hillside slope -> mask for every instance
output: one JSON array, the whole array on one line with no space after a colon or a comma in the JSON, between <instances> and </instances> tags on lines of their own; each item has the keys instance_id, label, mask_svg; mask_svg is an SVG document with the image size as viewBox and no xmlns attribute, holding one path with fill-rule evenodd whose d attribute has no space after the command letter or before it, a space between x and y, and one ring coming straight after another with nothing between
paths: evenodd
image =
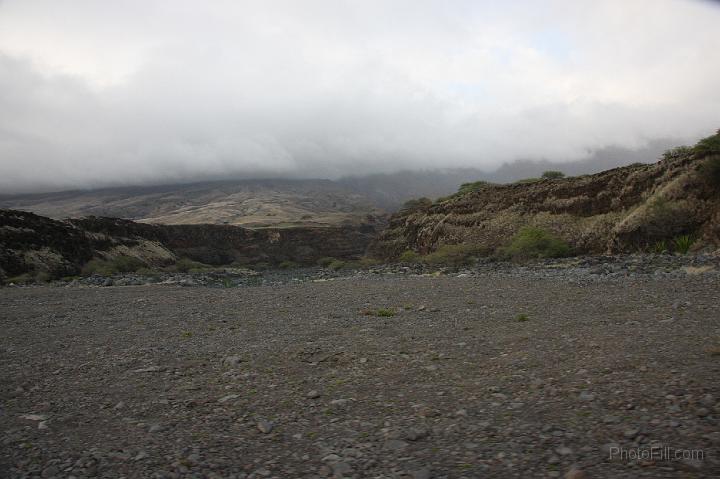
<instances>
[{"instance_id":1,"label":"hillside slope","mask_svg":"<svg viewBox=\"0 0 720 479\"><path fill-rule=\"evenodd\" d=\"M313 264L320 258L329 256L344 259L354 259L363 255L376 230L374 225L251 229L229 225L152 225L112 218L91 217L73 220L59 221L26 212L11 210L0 210L0 281L20 275L46 279L78 274L91 259L112 260L121 257L135 258L148 267L168 266L182 257L209 264L247 266L263 264L276 266L284 261L302 264Z\"/></svg>"},{"instance_id":2,"label":"hillside slope","mask_svg":"<svg viewBox=\"0 0 720 479\"><path fill-rule=\"evenodd\" d=\"M148 223L167 224L225 224L249 227L333 226L365 223L368 216L374 217L384 214L364 197L353 193L327 180L243 180L239 181L220 181L181 185L149 186L108 188L95 190L23 195L0 197L0 208L23 210L57 219L96 216L116 217Z\"/></svg>"},{"instance_id":3,"label":"hillside slope","mask_svg":"<svg viewBox=\"0 0 720 479\"><path fill-rule=\"evenodd\" d=\"M716 178L720 159L720 134L700 141L696 147L670 150L659 163L647 165L633 165L586 176L503 185L478 185L478 190L402 211L392 217L389 226L370 247L373 255L384 258L395 258L408 249L425 255L447 244L469 244L490 252L508 243L509 239L523 226L533 226L553 232L567 242L575 253L633 252L646 249L660 241L668 241L680 235L689 234L697 239L695 247L720 244L720 179Z\"/></svg>"}]
</instances>

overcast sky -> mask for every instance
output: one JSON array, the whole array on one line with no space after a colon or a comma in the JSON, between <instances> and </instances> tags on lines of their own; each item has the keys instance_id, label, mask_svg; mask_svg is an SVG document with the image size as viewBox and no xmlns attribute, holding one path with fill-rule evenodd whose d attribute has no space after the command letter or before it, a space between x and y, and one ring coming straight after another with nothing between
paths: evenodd
<instances>
[{"instance_id":1,"label":"overcast sky","mask_svg":"<svg viewBox=\"0 0 720 479\"><path fill-rule=\"evenodd\" d=\"M548 1L416 0L190 1L0 0L0 193L234 176L335 176L411 168L469 166L489 168L515 158L575 159L604 146L640 147L653 138L699 138L720 129L720 3L700 0L567 0Z\"/></svg>"}]
</instances>

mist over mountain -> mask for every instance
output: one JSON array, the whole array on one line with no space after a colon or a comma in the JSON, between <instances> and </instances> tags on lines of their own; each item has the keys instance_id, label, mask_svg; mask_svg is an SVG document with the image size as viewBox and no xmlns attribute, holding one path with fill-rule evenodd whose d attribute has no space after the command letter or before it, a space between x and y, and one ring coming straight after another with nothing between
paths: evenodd
<instances>
[{"instance_id":1,"label":"mist over mountain","mask_svg":"<svg viewBox=\"0 0 720 479\"><path fill-rule=\"evenodd\" d=\"M244 179L160 185L145 185L45 193L0 196L0 208L20 209L57 219L88 216L108 216L162 224L232 224L250 227L283 226L322 226L371 222L385 214L396 211L408 200L423 197L435 198L454 193L462 183L482 180L501 183L539 176L546 170L559 170L570 176L587 174L633 163L651 163L658 160L662 152L677 144L671 140L656 140L646 148L635 150L616 147L602 149L593 153L586 159L569 162L555 162L544 160L526 160L506 164L492 172L474 168L407 170L392 173L345 177L337 180L277 178L273 179Z\"/></svg>"},{"instance_id":2,"label":"mist over mountain","mask_svg":"<svg viewBox=\"0 0 720 479\"><path fill-rule=\"evenodd\" d=\"M130 185L172 184L233 178L336 178L402 171L476 168L487 172L518 159L575 160L607 147L644 148L654 138L680 137L696 140L715 131L720 109L720 62L710 60L720 47L718 2L691 0L652 0L585 2L521 0L501 5L489 1L419 2L409 0L353 2L323 0L262 2L126 1L120 3L3 0L0 11L0 193L22 193Z\"/></svg>"}]
</instances>

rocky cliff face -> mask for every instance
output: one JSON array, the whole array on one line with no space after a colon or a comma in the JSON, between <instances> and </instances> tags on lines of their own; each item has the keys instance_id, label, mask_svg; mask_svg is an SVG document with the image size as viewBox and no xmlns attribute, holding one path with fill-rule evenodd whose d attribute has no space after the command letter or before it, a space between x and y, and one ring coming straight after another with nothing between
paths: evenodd
<instances>
[{"instance_id":1,"label":"rocky cliff face","mask_svg":"<svg viewBox=\"0 0 720 479\"><path fill-rule=\"evenodd\" d=\"M553 232L567 242L575 253L633 252L646 249L659 241L671 240L679 235L692 234L696 239L695 247L720 244L720 186L711 173L710 162L720 162L716 153L701 152L696 148L680 148L669 152L657 164L628 166L586 176L501 185L484 185L476 191L402 211L392 217L389 226L371 246L372 255L384 258L394 258L408 249L425 255L446 244L473 244L490 252L502 246L523 226L534 226Z\"/></svg>"},{"instance_id":2,"label":"rocky cliff face","mask_svg":"<svg viewBox=\"0 0 720 479\"><path fill-rule=\"evenodd\" d=\"M109 259L119 256L134 256L150 267L169 265L182 256L205 263L218 265L233 263L251 265L262 263L276 265L283 261L291 261L302 264L312 264L322 257L330 256L342 259L354 259L363 255L376 230L374 225L332 227L272 228L254 230L228 225L154 225L137 223L127 220L91 217L71 220L59 221L26 212L0 209L0 279L26 274L56 277L77 274L85 263L94 258Z\"/></svg>"},{"instance_id":3,"label":"rocky cliff face","mask_svg":"<svg viewBox=\"0 0 720 479\"><path fill-rule=\"evenodd\" d=\"M112 218L89 217L67 221L73 225L86 231L110 237L140 238L161 244L178 256L185 257L208 264L222 265L234 262L249 265L261 262L277 264L283 261L291 261L303 264L311 264L323 257L354 259L363 255L369 243L376 236L376 226L369 224L354 226L249 229L230 225L153 225Z\"/></svg>"}]
</instances>

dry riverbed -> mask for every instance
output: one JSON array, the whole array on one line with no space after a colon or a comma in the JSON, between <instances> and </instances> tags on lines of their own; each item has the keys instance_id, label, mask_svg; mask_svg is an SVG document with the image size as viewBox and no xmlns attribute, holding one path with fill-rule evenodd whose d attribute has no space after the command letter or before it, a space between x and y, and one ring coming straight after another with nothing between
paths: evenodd
<instances>
[{"instance_id":1,"label":"dry riverbed","mask_svg":"<svg viewBox=\"0 0 720 479\"><path fill-rule=\"evenodd\" d=\"M637 477L718 477L720 461L720 280L717 275L596 277L489 274L425 277L383 275L239 288L185 288L175 285L64 288L46 287L0 289L0 477L254 478L337 477L401 478L548 477L588 478Z\"/></svg>"}]
</instances>

